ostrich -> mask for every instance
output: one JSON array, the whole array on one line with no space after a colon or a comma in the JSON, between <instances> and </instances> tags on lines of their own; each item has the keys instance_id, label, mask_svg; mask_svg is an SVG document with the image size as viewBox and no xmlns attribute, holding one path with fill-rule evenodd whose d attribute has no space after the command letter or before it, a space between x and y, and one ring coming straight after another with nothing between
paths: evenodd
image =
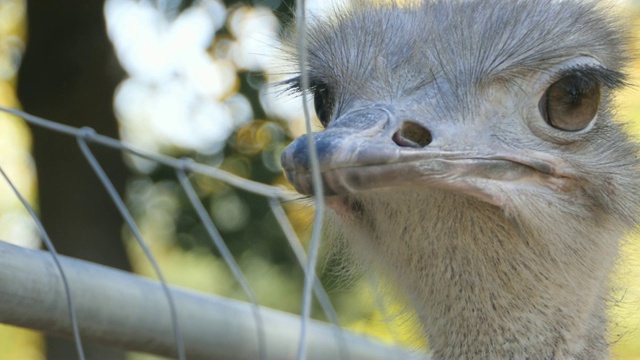
<instances>
[{"instance_id":1,"label":"ostrich","mask_svg":"<svg viewBox=\"0 0 640 360\"><path fill-rule=\"evenodd\" d=\"M640 179L638 147L613 120L612 92L625 84L626 39L619 21L602 2L559 0L428 0L410 5L387 3L373 5L358 1L347 10L312 25L308 31L308 72L317 116L325 129L313 134L319 155L319 164L329 208L329 222L341 228L343 238L357 260L382 272L404 293L418 315L434 359L601 359L609 357L605 309L609 295L608 276L617 256L622 236L637 227L640 204ZM283 153L282 162L287 178L301 194L313 194L307 134L294 141ZM290 89L302 91L299 75L285 82Z\"/></svg>"}]
</instances>

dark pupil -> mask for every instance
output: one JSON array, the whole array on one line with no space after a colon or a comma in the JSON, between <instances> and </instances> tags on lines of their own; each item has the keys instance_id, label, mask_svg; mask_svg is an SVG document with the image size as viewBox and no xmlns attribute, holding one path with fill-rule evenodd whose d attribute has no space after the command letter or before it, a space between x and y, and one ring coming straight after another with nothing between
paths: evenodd
<instances>
[{"instance_id":1,"label":"dark pupil","mask_svg":"<svg viewBox=\"0 0 640 360\"><path fill-rule=\"evenodd\" d=\"M330 113L329 104L329 92L328 88L324 85L319 85L315 87L314 98L314 106L316 114L319 120L324 127L328 125Z\"/></svg>"},{"instance_id":2,"label":"dark pupil","mask_svg":"<svg viewBox=\"0 0 640 360\"><path fill-rule=\"evenodd\" d=\"M541 109L547 123L556 128L567 131L578 131L586 128L595 117L597 112L600 100L600 87L596 80L575 75L568 75L552 84L547 90L543 99L544 103Z\"/></svg>"}]
</instances>

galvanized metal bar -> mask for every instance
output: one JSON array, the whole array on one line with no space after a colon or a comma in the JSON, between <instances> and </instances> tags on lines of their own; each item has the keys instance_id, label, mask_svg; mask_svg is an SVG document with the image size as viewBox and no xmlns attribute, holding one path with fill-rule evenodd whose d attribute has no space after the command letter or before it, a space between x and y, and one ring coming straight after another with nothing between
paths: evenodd
<instances>
[{"instance_id":1,"label":"galvanized metal bar","mask_svg":"<svg viewBox=\"0 0 640 360\"><path fill-rule=\"evenodd\" d=\"M60 256L59 260L69 281L81 335L85 340L126 349L171 357L176 355L175 343L170 324L170 317L165 296L159 283L129 273L76 259ZM67 302L61 277L50 255L44 251L27 249L0 242L0 322L34 329L53 334L71 336L72 330L67 311ZM201 294L172 287L180 323L185 325L183 335L188 359L255 359L261 356L256 336L255 319L249 303ZM260 308L264 321L267 359L295 359L300 329L300 317L267 308ZM425 355L385 346L351 333L344 333L351 359L376 360L421 358ZM333 359L339 356L340 346L331 325L311 320L308 329L308 359Z\"/></svg>"}]
</instances>

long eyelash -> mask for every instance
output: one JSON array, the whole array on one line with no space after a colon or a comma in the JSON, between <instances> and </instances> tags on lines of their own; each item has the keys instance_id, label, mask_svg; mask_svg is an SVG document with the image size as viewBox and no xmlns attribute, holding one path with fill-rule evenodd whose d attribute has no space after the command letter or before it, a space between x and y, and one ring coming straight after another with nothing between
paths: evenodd
<instances>
[{"instance_id":1,"label":"long eyelash","mask_svg":"<svg viewBox=\"0 0 640 360\"><path fill-rule=\"evenodd\" d=\"M276 87L281 88L281 92L284 93L297 93L301 91L301 78L299 75L294 77L283 80L276 83L275 82Z\"/></svg>"},{"instance_id":2,"label":"long eyelash","mask_svg":"<svg viewBox=\"0 0 640 360\"><path fill-rule=\"evenodd\" d=\"M276 87L282 87L281 93L300 94L302 91L301 79L299 75L276 83ZM310 78L310 82L308 90L309 94L314 94L316 90L319 86L323 86L323 84Z\"/></svg>"},{"instance_id":3,"label":"long eyelash","mask_svg":"<svg viewBox=\"0 0 640 360\"><path fill-rule=\"evenodd\" d=\"M585 65L568 68L557 75L557 79L561 79L568 76L574 76L582 80L585 81L580 83L584 85L597 84L612 89L620 88L627 85L626 78L628 77L624 73L608 69L601 66L583 66Z\"/></svg>"}]
</instances>

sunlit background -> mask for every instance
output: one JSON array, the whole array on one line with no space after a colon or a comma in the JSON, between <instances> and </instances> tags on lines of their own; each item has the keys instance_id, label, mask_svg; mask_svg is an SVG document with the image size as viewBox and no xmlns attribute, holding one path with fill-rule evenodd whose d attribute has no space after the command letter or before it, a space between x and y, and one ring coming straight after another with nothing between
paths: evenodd
<instances>
[{"instance_id":1,"label":"sunlit background","mask_svg":"<svg viewBox=\"0 0 640 360\"><path fill-rule=\"evenodd\" d=\"M274 185L285 185L279 162L280 153L289 141L303 132L300 100L278 93L269 84L281 79L290 71L277 56L278 38L284 23L291 20L291 1L263 0L244 2L205 0L185 3L171 0L144 1L126 0L107 0L104 9L108 34L120 64L126 74L114 93L114 109L118 119L121 140L134 146L175 156L188 156L246 178ZM219 258L185 199L171 172L147 161L128 156L127 201L147 241L158 259L170 283L205 292L246 300L224 261ZM196 176L199 193L257 295L260 304L295 313L300 309L303 276L264 200L256 196L242 192L211 178ZM391 343L423 346L410 335L412 324L400 306L391 305L381 312L368 280L339 274L340 265L329 262L324 263L322 276L339 313L341 322L347 328L379 337ZM616 275L616 302L612 309L612 338L616 355L622 359L640 359L640 262L635 261L640 241L632 238L625 248L623 260ZM25 0L2 0L0 4L0 105L20 108L15 92L17 70L27 41ZM29 127L22 121L0 112L0 164L37 209L38 204L36 169L31 153L32 141ZM0 185L0 239L29 247L40 247L40 239L33 222L6 185ZM0 359L45 359L44 340L37 332L0 325ZM618 97L622 119L631 123L630 130L640 137L640 92L631 88ZM286 209L301 238L308 239L312 210L308 204L287 203ZM153 277L151 268L127 231L123 231L128 256L135 273ZM637 2L621 2L633 15L633 31L640 33L640 12ZM308 0L309 10L321 15L332 2ZM634 63L630 71L634 84L640 84L640 60ZM152 359L149 355L127 354L129 359Z\"/></svg>"}]
</instances>

